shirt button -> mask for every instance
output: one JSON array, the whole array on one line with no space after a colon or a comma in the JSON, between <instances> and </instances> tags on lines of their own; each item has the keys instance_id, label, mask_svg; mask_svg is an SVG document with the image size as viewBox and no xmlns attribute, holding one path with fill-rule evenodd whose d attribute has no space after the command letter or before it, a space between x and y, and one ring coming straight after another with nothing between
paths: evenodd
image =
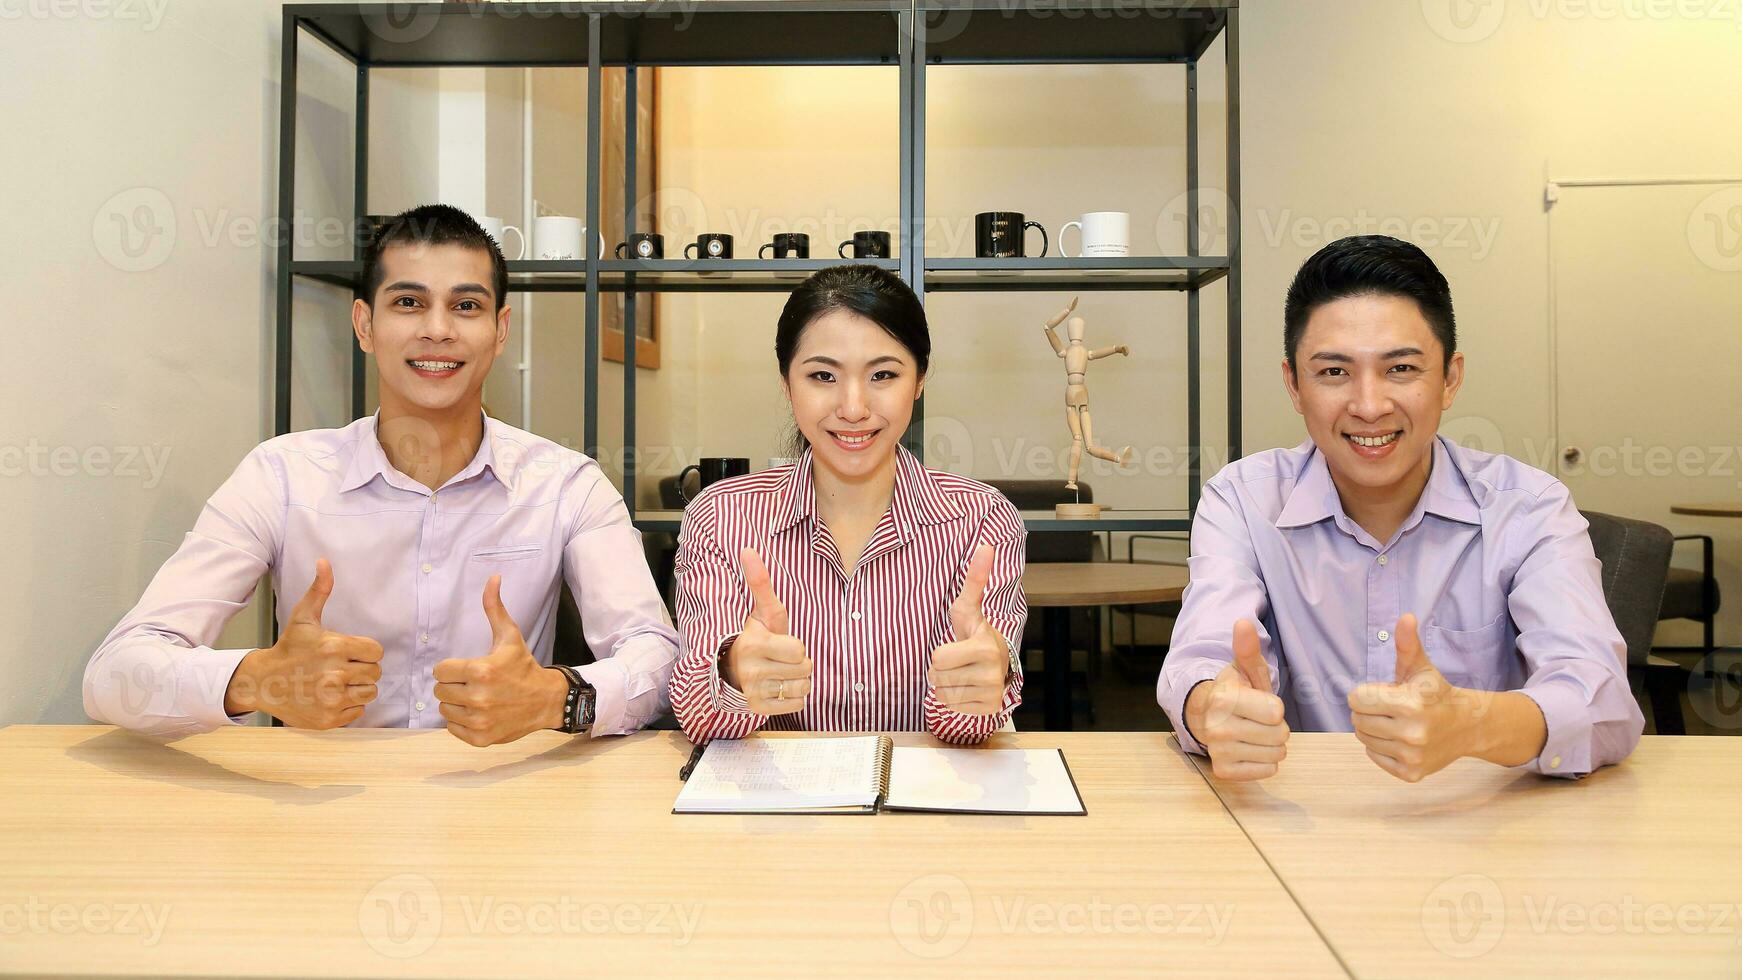
<instances>
[{"instance_id":1,"label":"shirt button","mask_svg":"<svg viewBox=\"0 0 1742 980\"><path fill-rule=\"evenodd\" d=\"M416 710L421 711L425 710L425 702L420 701L415 704Z\"/></svg>"},{"instance_id":2,"label":"shirt button","mask_svg":"<svg viewBox=\"0 0 1742 980\"><path fill-rule=\"evenodd\" d=\"M855 610L851 612L850 617L853 621L858 621L862 619L862 615L860 611Z\"/></svg>"},{"instance_id":3,"label":"shirt button","mask_svg":"<svg viewBox=\"0 0 1742 980\"><path fill-rule=\"evenodd\" d=\"M1388 556L1383 554L1377 557L1377 564L1382 567L1387 565L1388 561Z\"/></svg>"},{"instance_id":4,"label":"shirt button","mask_svg":"<svg viewBox=\"0 0 1742 980\"><path fill-rule=\"evenodd\" d=\"M1551 758L1549 765L1552 770L1560 767L1561 763L1561 757L1557 755Z\"/></svg>"},{"instance_id":5,"label":"shirt button","mask_svg":"<svg viewBox=\"0 0 1742 980\"><path fill-rule=\"evenodd\" d=\"M433 572L433 566L428 563L424 563L421 567L422 572L427 574Z\"/></svg>"},{"instance_id":6,"label":"shirt button","mask_svg":"<svg viewBox=\"0 0 1742 980\"><path fill-rule=\"evenodd\" d=\"M855 682L852 686L853 691L856 693L863 693L866 689L865 683L860 682Z\"/></svg>"},{"instance_id":7,"label":"shirt button","mask_svg":"<svg viewBox=\"0 0 1742 980\"><path fill-rule=\"evenodd\" d=\"M1389 632L1382 629L1377 632L1377 639L1383 642L1389 640L1390 636Z\"/></svg>"},{"instance_id":8,"label":"shirt button","mask_svg":"<svg viewBox=\"0 0 1742 980\"><path fill-rule=\"evenodd\" d=\"M421 636L421 642L427 644L430 640L430 635L427 633L423 633Z\"/></svg>"}]
</instances>

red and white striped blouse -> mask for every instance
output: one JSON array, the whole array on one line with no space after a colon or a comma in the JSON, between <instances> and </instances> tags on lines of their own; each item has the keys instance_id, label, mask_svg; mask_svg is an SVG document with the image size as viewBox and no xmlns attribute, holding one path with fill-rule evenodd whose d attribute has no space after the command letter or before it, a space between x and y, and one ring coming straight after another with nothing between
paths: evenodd
<instances>
[{"instance_id":1,"label":"red and white striped blouse","mask_svg":"<svg viewBox=\"0 0 1742 980\"><path fill-rule=\"evenodd\" d=\"M890 507L875 528L851 577L845 573L831 535L816 512L809 450L797 462L714 484L687 506L678 540L676 614L684 648L670 682L670 700L683 729L693 742L743 737L760 728L823 731L928 731L945 742L978 743L1005 725L1020 700L1022 674L1012 673L998 714L964 715L942 706L925 678L934 648L955 640L948 614L978 544L992 546L995 560L982 604L983 616L1013 650L1019 648L1027 609L1021 585L1026 531L1014 504L985 483L924 467L905 448L897 447L897 470ZM756 548L768 569L774 591L788 610L791 634L804 642L813 666L812 689L801 712L771 717L751 712L743 695L720 677L719 657L738 635L753 605L738 559L744 547Z\"/></svg>"}]
</instances>

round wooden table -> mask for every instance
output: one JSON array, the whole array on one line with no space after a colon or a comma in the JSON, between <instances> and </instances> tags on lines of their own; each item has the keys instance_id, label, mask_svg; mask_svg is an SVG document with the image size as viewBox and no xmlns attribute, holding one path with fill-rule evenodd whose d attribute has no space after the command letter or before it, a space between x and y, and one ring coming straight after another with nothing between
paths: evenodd
<instances>
[{"instance_id":1,"label":"round wooden table","mask_svg":"<svg viewBox=\"0 0 1742 980\"><path fill-rule=\"evenodd\" d=\"M1671 505L1670 510L1672 514L1695 516L1720 517L1742 518L1742 502L1730 503L1696 503Z\"/></svg>"},{"instance_id":2,"label":"round wooden table","mask_svg":"<svg viewBox=\"0 0 1742 980\"><path fill-rule=\"evenodd\" d=\"M1142 604L1180 600L1188 580L1187 568L1177 565L1113 562L1091 562L1083 563L1036 563L1025 566L1022 584L1028 606L1042 608L1045 639L1044 660L1044 705L1047 730L1069 730L1072 726L1070 691L1070 653L1069 608L1074 607Z\"/></svg>"}]
</instances>

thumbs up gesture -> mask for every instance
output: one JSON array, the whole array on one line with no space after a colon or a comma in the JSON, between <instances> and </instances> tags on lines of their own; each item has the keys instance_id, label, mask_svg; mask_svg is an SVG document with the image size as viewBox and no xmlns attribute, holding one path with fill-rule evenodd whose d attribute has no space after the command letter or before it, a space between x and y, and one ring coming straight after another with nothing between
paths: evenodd
<instances>
[{"instance_id":1,"label":"thumbs up gesture","mask_svg":"<svg viewBox=\"0 0 1742 980\"><path fill-rule=\"evenodd\" d=\"M1286 744L1290 731L1284 719L1284 703L1273 693L1268 665L1262 656L1256 624L1243 618L1235 623L1232 635L1233 661L1212 680L1194 685L1185 703L1186 726L1211 757L1212 771L1218 778L1237 781L1262 779L1274 775L1287 753Z\"/></svg>"},{"instance_id":2,"label":"thumbs up gesture","mask_svg":"<svg viewBox=\"0 0 1742 980\"><path fill-rule=\"evenodd\" d=\"M228 685L225 697L225 711L233 715L256 710L267 712L292 728L329 729L345 725L361 716L366 705L377 697L383 649L374 639L327 630L322 623L323 609L335 586L330 563L324 558L317 560L314 580L293 609L275 645L250 652L239 664Z\"/></svg>"},{"instance_id":3,"label":"thumbs up gesture","mask_svg":"<svg viewBox=\"0 0 1742 980\"><path fill-rule=\"evenodd\" d=\"M994 553L991 547L981 544L976 550L965 575L962 590L950 607L950 620L955 641L934 648L927 677L943 706L959 713L973 715L995 714L1001 709L1010 672L1010 655L1004 637L983 618L982 603L993 565Z\"/></svg>"},{"instance_id":4,"label":"thumbs up gesture","mask_svg":"<svg viewBox=\"0 0 1742 980\"><path fill-rule=\"evenodd\" d=\"M752 711L764 715L790 714L802 710L811 688L812 664L803 641L790 635L788 612L774 591L767 569L756 550L745 547L740 555L745 582L751 594L752 608L742 629L720 662L722 674L727 683L742 692Z\"/></svg>"},{"instance_id":5,"label":"thumbs up gesture","mask_svg":"<svg viewBox=\"0 0 1742 980\"><path fill-rule=\"evenodd\" d=\"M490 578L483 591L483 608L492 630L492 646L484 657L446 659L434 665L435 695L449 732L467 743L478 747L514 741L534 731L560 727L568 686L566 677L559 671L539 664L526 645L518 626L501 601L499 574Z\"/></svg>"},{"instance_id":6,"label":"thumbs up gesture","mask_svg":"<svg viewBox=\"0 0 1742 980\"><path fill-rule=\"evenodd\" d=\"M1467 754L1474 754L1474 742L1483 712L1484 692L1468 691L1451 685L1430 661L1419 639L1416 616L1404 613L1393 632L1396 651L1395 683L1364 683L1350 692L1347 699L1356 736L1366 747L1367 755L1379 766L1405 782L1416 782Z\"/></svg>"}]
</instances>

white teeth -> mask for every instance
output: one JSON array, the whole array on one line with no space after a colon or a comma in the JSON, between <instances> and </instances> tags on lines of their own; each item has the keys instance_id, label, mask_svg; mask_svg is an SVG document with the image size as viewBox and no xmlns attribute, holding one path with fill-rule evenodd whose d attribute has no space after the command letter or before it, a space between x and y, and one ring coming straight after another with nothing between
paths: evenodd
<instances>
[{"instance_id":1,"label":"white teeth","mask_svg":"<svg viewBox=\"0 0 1742 980\"><path fill-rule=\"evenodd\" d=\"M1385 436L1379 437L1365 437L1350 435L1350 439L1357 444L1366 447L1377 447L1389 444L1399 438L1401 432L1394 432Z\"/></svg>"},{"instance_id":2,"label":"white teeth","mask_svg":"<svg viewBox=\"0 0 1742 980\"><path fill-rule=\"evenodd\" d=\"M422 370L435 371L455 370L460 366L459 362L445 361L412 361L413 366Z\"/></svg>"},{"instance_id":3,"label":"white teeth","mask_svg":"<svg viewBox=\"0 0 1742 980\"><path fill-rule=\"evenodd\" d=\"M837 433L834 433L835 437L841 441L850 445L858 445L870 441L875 435L868 435L851 437Z\"/></svg>"}]
</instances>

